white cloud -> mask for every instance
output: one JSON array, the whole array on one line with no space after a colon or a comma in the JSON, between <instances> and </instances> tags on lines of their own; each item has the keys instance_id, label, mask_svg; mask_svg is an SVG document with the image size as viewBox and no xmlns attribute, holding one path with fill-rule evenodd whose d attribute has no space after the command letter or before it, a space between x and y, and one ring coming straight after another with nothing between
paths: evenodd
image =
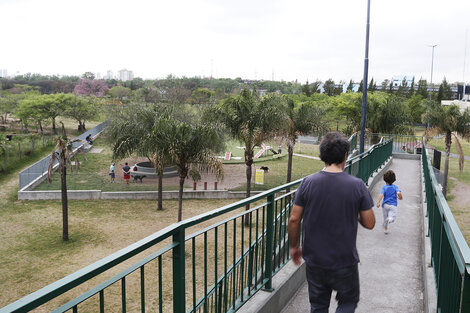
<instances>
[{"instance_id":1,"label":"white cloud","mask_svg":"<svg viewBox=\"0 0 470 313\"><path fill-rule=\"evenodd\" d=\"M90 0L72 1L50 0L1 0L0 5L3 47L0 51L0 68L7 68L12 75L14 71L29 72L75 74L91 71L104 73L109 69L115 71L126 68L145 78L163 77L171 73L181 76L210 75L212 59L214 76L271 79L273 71L275 79L310 81L317 79L361 80L363 69L367 1L310 1L304 0L282 1L226 1L206 0L154 1L148 0L130 1ZM434 81L440 81L445 76L451 81L462 80L465 44L465 30L470 28L470 20L464 17L470 10L470 1L450 0L445 2L434 0L397 1L371 1L370 67L369 76L381 80L396 75L413 75L429 79L431 58L430 44L439 44L435 51Z\"/></svg>"}]
</instances>

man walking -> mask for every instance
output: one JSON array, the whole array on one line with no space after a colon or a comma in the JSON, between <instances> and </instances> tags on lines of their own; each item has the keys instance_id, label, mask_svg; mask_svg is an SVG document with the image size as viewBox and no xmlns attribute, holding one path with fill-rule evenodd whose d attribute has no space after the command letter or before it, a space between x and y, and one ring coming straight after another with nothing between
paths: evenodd
<instances>
[{"instance_id":1,"label":"man walking","mask_svg":"<svg viewBox=\"0 0 470 313\"><path fill-rule=\"evenodd\" d=\"M358 222L367 229L372 229L375 225L375 217L372 209L374 204L370 194L363 181L344 172L345 163L350 144L340 133L332 132L326 135L320 145L320 156L325 165L324 170L309 176L303 180L297 191L289 220L289 232L290 252L294 264L299 265L302 256L306 263L306 267L311 313L328 313L332 290L336 290L338 305L336 312L354 312L359 301L359 281L358 266L359 258L356 245ZM301 250L299 243L299 238L302 218L304 222L304 242Z\"/></svg>"}]
</instances>

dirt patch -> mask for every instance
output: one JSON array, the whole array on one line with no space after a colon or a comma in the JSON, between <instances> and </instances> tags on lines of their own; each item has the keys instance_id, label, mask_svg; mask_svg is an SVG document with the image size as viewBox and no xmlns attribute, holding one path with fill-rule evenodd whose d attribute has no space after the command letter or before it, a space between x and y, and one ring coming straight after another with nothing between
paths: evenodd
<instances>
[{"instance_id":1,"label":"dirt patch","mask_svg":"<svg viewBox=\"0 0 470 313\"><path fill-rule=\"evenodd\" d=\"M451 195L454 197L452 201L452 204L457 208L462 209L468 207L468 203L470 203L470 186L467 185L459 182L456 179L454 183L455 184L455 188L454 186L451 191Z\"/></svg>"}]
</instances>

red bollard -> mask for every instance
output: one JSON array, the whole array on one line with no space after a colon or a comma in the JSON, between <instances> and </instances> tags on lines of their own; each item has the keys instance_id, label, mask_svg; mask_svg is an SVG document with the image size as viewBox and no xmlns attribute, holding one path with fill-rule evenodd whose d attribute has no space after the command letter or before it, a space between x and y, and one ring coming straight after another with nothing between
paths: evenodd
<instances>
[{"instance_id":1,"label":"red bollard","mask_svg":"<svg viewBox=\"0 0 470 313\"><path fill-rule=\"evenodd\" d=\"M193 182L193 190L196 190L197 188L197 183L195 182Z\"/></svg>"},{"instance_id":2,"label":"red bollard","mask_svg":"<svg viewBox=\"0 0 470 313\"><path fill-rule=\"evenodd\" d=\"M216 182L218 181L214 182L214 190L217 190L217 186L218 182Z\"/></svg>"},{"instance_id":3,"label":"red bollard","mask_svg":"<svg viewBox=\"0 0 470 313\"><path fill-rule=\"evenodd\" d=\"M207 190L207 182L204 182L204 190Z\"/></svg>"}]
</instances>

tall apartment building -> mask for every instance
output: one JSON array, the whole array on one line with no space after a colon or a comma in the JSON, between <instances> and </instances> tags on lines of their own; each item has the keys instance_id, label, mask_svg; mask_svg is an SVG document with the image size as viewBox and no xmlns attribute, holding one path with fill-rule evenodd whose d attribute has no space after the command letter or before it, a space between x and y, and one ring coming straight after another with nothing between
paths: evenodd
<instances>
[{"instance_id":1,"label":"tall apartment building","mask_svg":"<svg viewBox=\"0 0 470 313\"><path fill-rule=\"evenodd\" d=\"M134 77L133 71L128 71L127 69L123 69L119 71L119 78L121 81L125 81L132 80Z\"/></svg>"},{"instance_id":2,"label":"tall apartment building","mask_svg":"<svg viewBox=\"0 0 470 313\"><path fill-rule=\"evenodd\" d=\"M7 69L0 69L0 77L5 78L9 77L8 76L8 74Z\"/></svg>"},{"instance_id":3,"label":"tall apartment building","mask_svg":"<svg viewBox=\"0 0 470 313\"><path fill-rule=\"evenodd\" d=\"M111 79L115 78L113 76L113 72L110 70L108 70L106 74L103 78L106 79Z\"/></svg>"}]
</instances>

